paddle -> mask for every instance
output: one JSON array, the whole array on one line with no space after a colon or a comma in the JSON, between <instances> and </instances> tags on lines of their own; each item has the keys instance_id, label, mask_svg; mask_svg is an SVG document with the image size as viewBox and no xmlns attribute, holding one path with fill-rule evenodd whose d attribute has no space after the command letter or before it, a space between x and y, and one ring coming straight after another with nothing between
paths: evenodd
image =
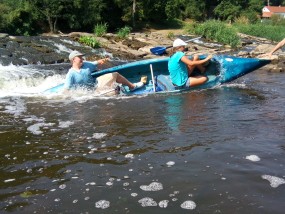
<instances>
[{"instance_id":1,"label":"paddle","mask_svg":"<svg viewBox=\"0 0 285 214\"><path fill-rule=\"evenodd\" d=\"M150 49L151 53L153 53L155 55L163 55L161 54L165 53L166 49L173 47L171 46L173 45L165 47L158 46ZM202 37L198 37L196 38L195 38L185 41L187 43L197 39L199 39Z\"/></svg>"}]
</instances>

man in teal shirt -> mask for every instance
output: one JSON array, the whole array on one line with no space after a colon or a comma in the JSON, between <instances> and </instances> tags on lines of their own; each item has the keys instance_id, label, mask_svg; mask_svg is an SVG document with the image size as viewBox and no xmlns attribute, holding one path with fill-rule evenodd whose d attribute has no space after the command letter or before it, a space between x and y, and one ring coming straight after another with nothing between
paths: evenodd
<instances>
[{"instance_id":1,"label":"man in teal shirt","mask_svg":"<svg viewBox=\"0 0 285 214\"><path fill-rule=\"evenodd\" d=\"M184 41L180 39L176 39L173 43L173 54L170 58L168 64L168 69L170 73L170 77L174 86L179 87L190 87L200 85L206 82L207 81L207 77L201 75L190 77L191 74L196 67L203 73L205 69L202 64L203 64L212 58L212 56L211 55L206 58L202 60L199 60L199 58L196 54L191 61L184 53L185 49L186 44L187 45Z\"/></svg>"}]
</instances>

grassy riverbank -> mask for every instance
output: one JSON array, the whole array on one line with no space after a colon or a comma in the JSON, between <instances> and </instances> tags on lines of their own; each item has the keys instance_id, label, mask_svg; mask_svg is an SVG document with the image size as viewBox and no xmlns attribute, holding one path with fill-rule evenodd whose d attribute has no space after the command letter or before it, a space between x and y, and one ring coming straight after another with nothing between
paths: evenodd
<instances>
[{"instance_id":1,"label":"grassy riverbank","mask_svg":"<svg viewBox=\"0 0 285 214\"><path fill-rule=\"evenodd\" d=\"M237 33L242 33L253 36L265 38L276 42L282 40L285 36L285 29L284 25L273 25L270 23L262 23L254 24L242 23L238 21L232 24L227 24L227 23L215 20L210 20L203 23L189 23L185 24L184 28L187 33L194 34L205 37L205 38L229 45L233 48L239 47L240 43L240 39Z\"/></svg>"}]
</instances>

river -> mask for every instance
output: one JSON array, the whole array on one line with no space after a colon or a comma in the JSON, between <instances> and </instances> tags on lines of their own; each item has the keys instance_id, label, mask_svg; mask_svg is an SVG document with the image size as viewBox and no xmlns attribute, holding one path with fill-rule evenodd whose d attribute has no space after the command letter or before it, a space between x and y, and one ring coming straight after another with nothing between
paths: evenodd
<instances>
[{"instance_id":1,"label":"river","mask_svg":"<svg viewBox=\"0 0 285 214\"><path fill-rule=\"evenodd\" d=\"M0 213L147 213L204 213L284 213L285 175L285 73L269 73L265 70L257 70L227 85L213 89L174 94L153 94L145 96L123 97L99 97L87 92L78 92L70 97L60 95L50 96L38 94L43 90L63 81L68 64L60 64L51 66L0 66L1 79L0 104L1 127L0 131L1 147Z\"/></svg>"}]
</instances>

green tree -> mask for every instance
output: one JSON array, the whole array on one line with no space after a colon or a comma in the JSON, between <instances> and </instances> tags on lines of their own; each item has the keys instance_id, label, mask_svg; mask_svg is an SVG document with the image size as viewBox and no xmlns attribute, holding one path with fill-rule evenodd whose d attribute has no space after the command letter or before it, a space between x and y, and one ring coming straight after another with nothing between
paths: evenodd
<instances>
[{"instance_id":1,"label":"green tree","mask_svg":"<svg viewBox=\"0 0 285 214\"><path fill-rule=\"evenodd\" d=\"M184 18L189 18L200 21L205 20L206 16L206 8L205 1L193 0L184 0L183 3L185 5Z\"/></svg>"},{"instance_id":2,"label":"green tree","mask_svg":"<svg viewBox=\"0 0 285 214\"><path fill-rule=\"evenodd\" d=\"M67 0L27 0L35 11L36 12L44 16L48 24L50 31L50 32L55 33L57 28L57 22L59 18L63 17L62 10L63 12L63 9L69 1Z\"/></svg>"},{"instance_id":3,"label":"green tree","mask_svg":"<svg viewBox=\"0 0 285 214\"><path fill-rule=\"evenodd\" d=\"M259 21L259 17L261 14L262 8L264 7L263 3L259 0L250 0L248 4L245 8L247 8L240 14L243 16L247 17L251 23L255 23L255 22Z\"/></svg>"},{"instance_id":4,"label":"green tree","mask_svg":"<svg viewBox=\"0 0 285 214\"><path fill-rule=\"evenodd\" d=\"M214 10L214 13L218 18L222 20L232 21L235 19L233 18L239 17L241 12L242 7L240 4L236 4L239 2L238 1L224 0L222 0L219 4Z\"/></svg>"},{"instance_id":5,"label":"green tree","mask_svg":"<svg viewBox=\"0 0 285 214\"><path fill-rule=\"evenodd\" d=\"M7 30L8 21L7 18L7 14L9 14L11 10L11 9L8 5L1 3L0 4L0 29L2 32Z\"/></svg>"},{"instance_id":6,"label":"green tree","mask_svg":"<svg viewBox=\"0 0 285 214\"><path fill-rule=\"evenodd\" d=\"M182 20L182 16L180 7L181 3L180 0L168 0L166 4L165 11L168 19L181 18Z\"/></svg>"}]
</instances>

